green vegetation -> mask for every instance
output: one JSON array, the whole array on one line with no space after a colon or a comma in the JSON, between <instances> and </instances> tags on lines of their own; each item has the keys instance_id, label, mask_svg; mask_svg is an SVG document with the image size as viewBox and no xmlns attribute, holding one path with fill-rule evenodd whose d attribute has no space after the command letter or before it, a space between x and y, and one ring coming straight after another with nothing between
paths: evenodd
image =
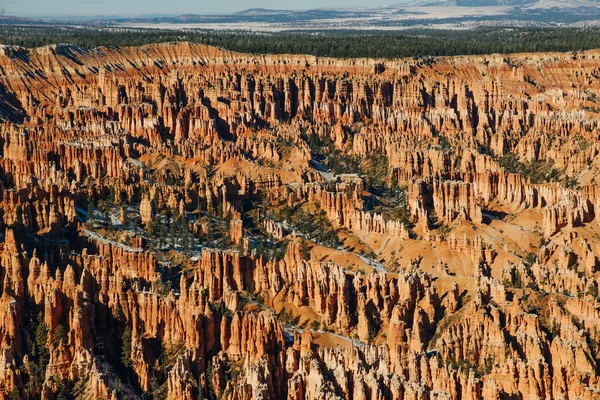
<instances>
[{"instance_id":1,"label":"green vegetation","mask_svg":"<svg viewBox=\"0 0 600 400\"><path fill-rule=\"evenodd\" d=\"M383 187L374 192L379 202L373 206L373 211L382 214L386 220L390 220L401 221L408 230L414 226L411 218L407 200L407 192L405 188L389 187Z\"/></svg>"},{"instance_id":2,"label":"green vegetation","mask_svg":"<svg viewBox=\"0 0 600 400\"><path fill-rule=\"evenodd\" d=\"M524 162L520 161L514 153L510 153L505 155L498 160L501 167L508 172L522 175L525 177L530 179L533 184L549 182L558 180L560 176L560 171L554 168L553 164L543 160L531 160Z\"/></svg>"},{"instance_id":3,"label":"green vegetation","mask_svg":"<svg viewBox=\"0 0 600 400\"><path fill-rule=\"evenodd\" d=\"M46 368L50 360L50 356L48 346L48 328L45 324L42 311L36 315L29 315L29 320L23 333L25 350L24 354L28 354L29 362L26 366L20 359L16 360L20 373L21 379L23 383L23 393L13 391L9 396L10 399L28 398L38 398L41 394L43 384L45 380Z\"/></svg>"},{"instance_id":4,"label":"green vegetation","mask_svg":"<svg viewBox=\"0 0 600 400\"><path fill-rule=\"evenodd\" d=\"M308 242L305 238L301 238L300 247L300 252L302 259L308 261L310 258L310 245L309 247Z\"/></svg>"},{"instance_id":5,"label":"green vegetation","mask_svg":"<svg viewBox=\"0 0 600 400\"><path fill-rule=\"evenodd\" d=\"M291 311L287 311L284 307L277 315L281 322L286 325L297 326L299 321L299 317L294 317L293 313Z\"/></svg>"},{"instance_id":6,"label":"green vegetation","mask_svg":"<svg viewBox=\"0 0 600 400\"><path fill-rule=\"evenodd\" d=\"M330 172L336 175L345 174L356 174L360 173L360 168L361 158L348 153L336 148L332 139L326 136L321 136L313 133L309 135L304 134L302 138L305 140L309 147L314 161L324 167Z\"/></svg>"},{"instance_id":7,"label":"green vegetation","mask_svg":"<svg viewBox=\"0 0 600 400\"><path fill-rule=\"evenodd\" d=\"M87 211L87 218L89 223L93 223L94 221L94 213L95 209L93 200L89 200L88 202Z\"/></svg>"},{"instance_id":8,"label":"green vegetation","mask_svg":"<svg viewBox=\"0 0 600 400\"><path fill-rule=\"evenodd\" d=\"M50 26L6 26L0 27L0 43L31 48L51 44L68 43L90 49L101 46L125 46L164 42L185 41L205 44L248 53L303 54L337 57L370 57L385 58L441 56L504 53L562 51L578 51L600 47L600 30L596 28L485 28L474 30L449 30L415 29L393 32L369 31L338 31L261 33L238 31L216 31L192 29L172 30L101 27Z\"/></svg>"},{"instance_id":9,"label":"green vegetation","mask_svg":"<svg viewBox=\"0 0 600 400\"><path fill-rule=\"evenodd\" d=\"M597 299L599 295L599 293L598 284L595 282L591 282L593 283L590 283L587 289L587 294L588 294Z\"/></svg>"},{"instance_id":10,"label":"green vegetation","mask_svg":"<svg viewBox=\"0 0 600 400\"><path fill-rule=\"evenodd\" d=\"M319 331L321 327L321 325L319 321L313 320L310 324L310 329L313 331Z\"/></svg>"},{"instance_id":11,"label":"green vegetation","mask_svg":"<svg viewBox=\"0 0 600 400\"><path fill-rule=\"evenodd\" d=\"M121 361L123 365L127 368L131 366L133 362L131 358L131 353L132 333L131 329L128 325L124 331L121 337L122 342L121 349Z\"/></svg>"},{"instance_id":12,"label":"green vegetation","mask_svg":"<svg viewBox=\"0 0 600 400\"><path fill-rule=\"evenodd\" d=\"M152 241L156 248L163 248L167 247L173 249L182 249L186 255L188 254L193 244L193 238L187 227L187 223L182 216L173 216L169 208L165 208L164 214L158 216L151 221L148 226L147 231L149 237ZM202 236L201 239L208 239Z\"/></svg>"},{"instance_id":13,"label":"green vegetation","mask_svg":"<svg viewBox=\"0 0 600 400\"><path fill-rule=\"evenodd\" d=\"M453 369L457 370L461 370L468 371L473 370L475 378L480 378L491 373L494 364L492 357L488 357L483 361L483 365L475 363L468 359L461 359L451 358L450 363Z\"/></svg>"},{"instance_id":14,"label":"green vegetation","mask_svg":"<svg viewBox=\"0 0 600 400\"><path fill-rule=\"evenodd\" d=\"M250 304L253 304L262 309L266 307L265 305L264 298L260 294L252 292L243 292L240 296L237 307L237 311L244 311L245 307Z\"/></svg>"},{"instance_id":15,"label":"green vegetation","mask_svg":"<svg viewBox=\"0 0 600 400\"><path fill-rule=\"evenodd\" d=\"M524 286L523 279L520 271L516 269L515 268L514 275L513 277L512 275L512 280L506 279L503 281L503 285L507 287L507 288L511 288L522 289Z\"/></svg>"},{"instance_id":16,"label":"green vegetation","mask_svg":"<svg viewBox=\"0 0 600 400\"><path fill-rule=\"evenodd\" d=\"M336 231L329 220L324 210L320 209L313 212L307 212L300 205L293 208L284 203L273 216L273 219L283 221L292 226L305 238L321 244L327 247L335 249L341 245L340 240ZM307 249L304 247L304 254L306 254Z\"/></svg>"},{"instance_id":17,"label":"green vegetation","mask_svg":"<svg viewBox=\"0 0 600 400\"><path fill-rule=\"evenodd\" d=\"M379 188L384 188L389 186L389 161L387 156L382 154L371 154L368 158L364 159L359 165L361 174L364 179L366 187L371 189L376 187Z\"/></svg>"},{"instance_id":18,"label":"green vegetation","mask_svg":"<svg viewBox=\"0 0 600 400\"><path fill-rule=\"evenodd\" d=\"M30 384L30 388L33 393L35 393L42 388L42 385L45 379L45 370L48 363L49 363L50 357L49 351L47 347L47 327L44 322L43 315L40 311L37 317L37 324L35 331L34 341L32 345L32 356L38 362L33 364L34 366L32 373Z\"/></svg>"},{"instance_id":19,"label":"green vegetation","mask_svg":"<svg viewBox=\"0 0 600 400\"><path fill-rule=\"evenodd\" d=\"M53 333L53 343L54 347L58 347L61 342L62 341L64 345L67 345L67 333L68 331L63 325L59 324L56 328Z\"/></svg>"},{"instance_id":20,"label":"green vegetation","mask_svg":"<svg viewBox=\"0 0 600 400\"><path fill-rule=\"evenodd\" d=\"M390 182L390 175L389 160L385 154L372 154L368 157L362 157L351 155L337 148L330 138L313 134L302 136L309 146L314 161L335 175L351 173L359 175L363 180L366 189L372 195L364 198L366 210L382 214L388 220L400 220L409 231L413 226L406 197L406 188L401 188ZM331 181L330 186L336 186Z\"/></svg>"}]
</instances>

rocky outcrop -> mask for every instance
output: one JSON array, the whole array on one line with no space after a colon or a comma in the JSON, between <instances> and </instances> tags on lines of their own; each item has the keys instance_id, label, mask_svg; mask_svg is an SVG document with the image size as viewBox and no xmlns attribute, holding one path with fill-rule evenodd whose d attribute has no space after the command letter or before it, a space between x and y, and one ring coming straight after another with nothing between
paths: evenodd
<instances>
[{"instance_id":1,"label":"rocky outcrop","mask_svg":"<svg viewBox=\"0 0 600 400\"><path fill-rule=\"evenodd\" d=\"M7 110L0 137L0 397L138 399L152 393L156 398L299 399L381 399L596 398L600 392L598 334L600 267L597 209L600 204L598 122L600 52L396 60L337 59L282 55L245 55L201 45L182 43L88 50L64 44L31 50L7 47L0 52L0 100Z\"/></svg>"}]
</instances>

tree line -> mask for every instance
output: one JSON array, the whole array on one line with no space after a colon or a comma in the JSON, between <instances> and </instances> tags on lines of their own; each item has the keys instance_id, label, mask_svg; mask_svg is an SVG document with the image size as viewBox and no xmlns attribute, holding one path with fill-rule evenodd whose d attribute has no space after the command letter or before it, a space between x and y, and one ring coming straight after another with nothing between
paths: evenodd
<instances>
[{"instance_id":1,"label":"tree line","mask_svg":"<svg viewBox=\"0 0 600 400\"><path fill-rule=\"evenodd\" d=\"M245 31L220 31L193 29L171 30L132 28L53 26L0 26L0 43L31 48L52 44L67 43L89 49L101 46L136 46L154 43L185 41L210 45L234 51L259 54L308 54L318 56L392 58L466 55L500 53L539 52L557 51L561 52L578 51L600 48L600 28L483 28L465 31L424 29L412 29L399 32L363 31L324 31L316 32L296 31L272 33L261 33Z\"/></svg>"}]
</instances>

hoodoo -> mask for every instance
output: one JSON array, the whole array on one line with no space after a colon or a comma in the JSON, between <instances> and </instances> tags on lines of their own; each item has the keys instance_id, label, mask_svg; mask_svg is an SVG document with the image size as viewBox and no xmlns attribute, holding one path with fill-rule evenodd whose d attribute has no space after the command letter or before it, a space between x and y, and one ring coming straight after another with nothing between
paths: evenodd
<instances>
[{"instance_id":1,"label":"hoodoo","mask_svg":"<svg viewBox=\"0 0 600 400\"><path fill-rule=\"evenodd\" d=\"M600 395L600 297L600 221L596 215L600 206L600 51L385 60L327 58L292 55L247 55L196 44L174 43L133 47L85 49L64 44L30 50L5 46L0 51L0 232L0 398L175 399L597 399Z\"/></svg>"}]
</instances>

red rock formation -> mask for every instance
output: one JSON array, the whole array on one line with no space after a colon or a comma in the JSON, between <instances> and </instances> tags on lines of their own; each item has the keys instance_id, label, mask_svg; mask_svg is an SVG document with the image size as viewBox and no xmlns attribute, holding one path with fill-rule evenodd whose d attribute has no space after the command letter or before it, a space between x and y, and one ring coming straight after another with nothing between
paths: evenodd
<instances>
[{"instance_id":1,"label":"red rock formation","mask_svg":"<svg viewBox=\"0 0 600 400\"><path fill-rule=\"evenodd\" d=\"M460 57L425 60L348 60L282 55L251 56L193 44L168 44L131 48L101 48L91 51L64 44L31 50L5 46L0 52L1 104L14 104L0 130L0 228L4 233L0 246L0 397L56 398L67 393L78 398L141 398L146 391L168 399L222 398L233 399L380 399L595 398L600 393L598 335L600 239L598 235L598 112L600 53ZM93 221L84 208L95 206Z\"/></svg>"}]
</instances>

